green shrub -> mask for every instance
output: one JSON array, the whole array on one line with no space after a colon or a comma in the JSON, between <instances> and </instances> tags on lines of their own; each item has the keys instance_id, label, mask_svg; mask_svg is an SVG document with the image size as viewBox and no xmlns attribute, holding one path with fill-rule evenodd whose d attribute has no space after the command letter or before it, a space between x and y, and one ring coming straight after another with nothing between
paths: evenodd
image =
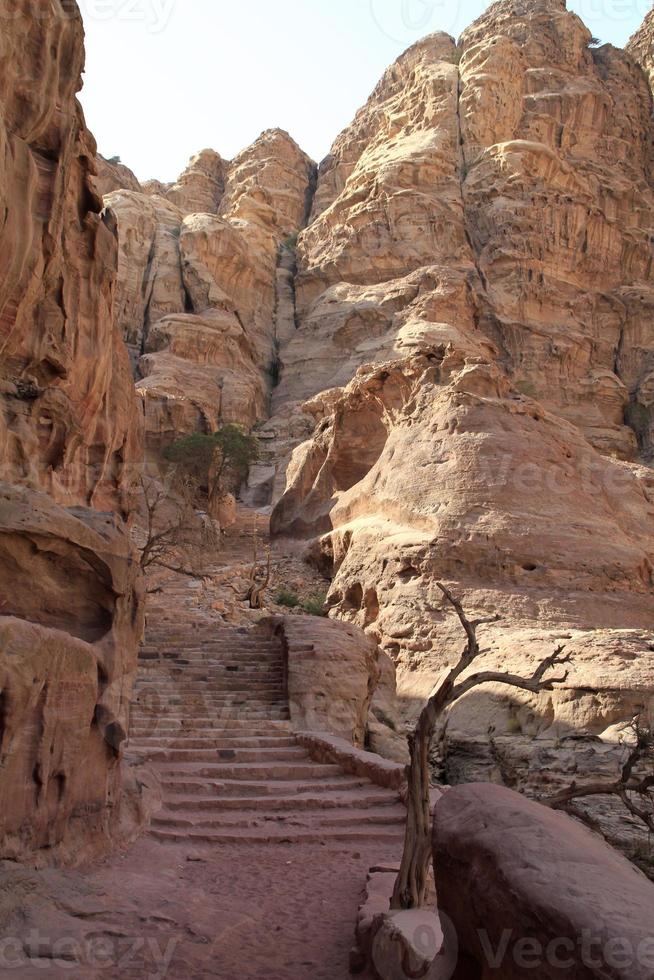
<instances>
[{"instance_id":1,"label":"green shrub","mask_svg":"<svg viewBox=\"0 0 654 980\"><path fill-rule=\"evenodd\" d=\"M299 232L295 232L287 237L284 241L284 245L287 249L292 251L297 247L299 236Z\"/></svg>"},{"instance_id":2,"label":"green shrub","mask_svg":"<svg viewBox=\"0 0 654 980\"><path fill-rule=\"evenodd\" d=\"M327 592L317 592L312 595L302 602L302 608L307 614L320 617L323 617L327 615L326 608L327 596Z\"/></svg>"},{"instance_id":3,"label":"green shrub","mask_svg":"<svg viewBox=\"0 0 654 980\"><path fill-rule=\"evenodd\" d=\"M195 433L177 440L167 447L163 454L166 460L179 468L185 476L199 486L208 488L210 497L219 492L235 489L247 474L250 465L259 458L259 444L257 438L242 427L234 424L228 424L221 427L217 432L210 434Z\"/></svg>"},{"instance_id":4,"label":"green shrub","mask_svg":"<svg viewBox=\"0 0 654 980\"><path fill-rule=\"evenodd\" d=\"M510 734L522 734L523 730L522 725L518 717L512 716L508 719L507 729Z\"/></svg>"},{"instance_id":5,"label":"green shrub","mask_svg":"<svg viewBox=\"0 0 654 980\"><path fill-rule=\"evenodd\" d=\"M295 593L283 587L276 593L274 601L279 605L289 608L297 608L301 604L298 596Z\"/></svg>"}]
</instances>

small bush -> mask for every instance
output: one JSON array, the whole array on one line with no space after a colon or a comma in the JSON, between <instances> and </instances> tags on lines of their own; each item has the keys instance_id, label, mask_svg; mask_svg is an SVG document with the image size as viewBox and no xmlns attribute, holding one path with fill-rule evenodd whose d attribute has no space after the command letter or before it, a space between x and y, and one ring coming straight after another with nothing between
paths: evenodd
<instances>
[{"instance_id":1,"label":"small bush","mask_svg":"<svg viewBox=\"0 0 654 980\"><path fill-rule=\"evenodd\" d=\"M298 596L291 591L285 588L280 588L275 596L275 600L276 604L289 608L297 608L301 604Z\"/></svg>"},{"instance_id":2,"label":"small bush","mask_svg":"<svg viewBox=\"0 0 654 980\"><path fill-rule=\"evenodd\" d=\"M116 155L109 158L108 158L107 162L112 165L120 165L122 161L121 162L121 157L118 155Z\"/></svg>"},{"instance_id":3,"label":"small bush","mask_svg":"<svg viewBox=\"0 0 654 980\"><path fill-rule=\"evenodd\" d=\"M299 236L299 232L295 232L284 240L284 245L287 249L292 251L297 247Z\"/></svg>"},{"instance_id":4,"label":"small bush","mask_svg":"<svg viewBox=\"0 0 654 980\"><path fill-rule=\"evenodd\" d=\"M518 717L512 716L508 719L507 729L510 734L522 734L523 730L522 725Z\"/></svg>"},{"instance_id":5,"label":"small bush","mask_svg":"<svg viewBox=\"0 0 654 980\"><path fill-rule=\"evenodd\" d=\"M593 36L590 40L589 42L589 46L592 47L597 47L601 46L603 42L598 38Z\"/></svg>"},{"instance_id":6,"label":"small bush","mask_svg":"<svg viewBox=\"0 0 654 980\"><path fill-rule=\"evenodd\" d=\"M327 592L323 593L317 592L302 602L302 608L307 614L320 617L323 617L327 615L326 610Z\"/></svg>"}]
</instances>

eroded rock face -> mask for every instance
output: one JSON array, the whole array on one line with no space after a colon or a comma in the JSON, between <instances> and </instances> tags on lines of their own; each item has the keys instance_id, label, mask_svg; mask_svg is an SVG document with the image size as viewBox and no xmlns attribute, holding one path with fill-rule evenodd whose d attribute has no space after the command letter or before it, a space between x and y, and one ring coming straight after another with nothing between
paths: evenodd
<instances>
[{"instance_id":1,"label":"eroded rock face","mask_svg":"<svg viewBox=\"0 0 654 980\"><path fill-rule=\"evenodd\" d=\"M561 0L496 2L462 37L460 47L443 34L425 38L394 64L321 167L311 223L298 242L298 331L281 347L282 381L274 396L278 410L268 427L278 439L309 418L316 426L312 439L297 448L286 472L286 490L273 515L274 531L312 539L311 554L324 567L333 564L332 614L366 628L398 665L398 690L408 716L415 712L461 646L460 626L441 601L435 582L446 580L474 615L501 611L502 623L485 631L486 663L528 672L563 642L575 658L561 690L541 698L487 691L465 700L451 716L452 731L473 740L517 729L547 738L553 762L560 733L594 738L653 705L649 628L654 587L654 524L650 405L654 351L651 230L653 222L651 97L645 76L630 55L609 46L594 49L589 32Z\"/></svg>"},{"instance_id":2,"label":"eroded rock face","mask_svg":"<svg viewBox=\"0 0 654 980\"><path fill-rule=\"evenodd\" d=\"M651 937L654 929L654 886L628 862L582 825L496 785L472 785L454 788L442 796L435 809L433 841L434 861L439 910L447 916L459 948L458 976L469 979L494 976L515 980L532 972L545 980L562 976L585 978L615 977L630 980L650 978L653 964Z\"/></svg>"},{"instance_id":3,"label":"eroded rock face","mask_svg":"<svg viewBox=\"0 0 654 980\"><path fill-rule=\"evenodd\" d=\"M219 154L210 149L205 149L191 159L187 168L175 184L165 190L165 197L185 214L200 213L217 213L224 193L225 172L228 164Z\"/></svg>"},{"instance_id":4,"label":"eroded rock face","mask_svg":"<svg viewBox=\"0 0 654 980\"><path fill-rule=\"evenodd\" d=\"M96 164L97 174L94 178L93 183L98 194L103 197L117 190L123 189L137 192L141 191L141 186L135 174L125 165L116 158L108 160L99 154L96 157Z\"/></svg>"},{"instance_id":5,"label":"eroded rock face","mask_svg":"<svg viewBox=\"0 0 654 980\"><path fill-rule=\"evenodd\" d=\"M48 856L62 859L99 850L113 832L121 801L121 753L143 613L141 588L124 522L131 512L133 486L141 453L141 431L127 354L111 316L117 255L115 222L93 189L95 146L76 100L84 58L82 20L74 4L53 3L36 18L31 2L9 0L0 59L0 212L0 334L2 341L0 392L0 544L3 585L0 612L0 854L17 858L48 848Z\"/></svg>"},{"instance_id":6,"label":"eroded rock face","mask_svg":"<svg viewBox=\"0 0 654 980\"><path fill-rule=\"evenodd\" d=\"M141 194L120 190L105 199L119 221L120 256L116 310L118 321L138 367L137 388L144 402L148 448L154 454L176 437L196 431L214 431L222 422L236 422L249 426L266 416L271 387L275 381L278 339L295 331L294 252L285 243L306 223L314 165L285 132L271 129L230 163L209 149L197 155L173 187L150 183Z\"/></svg>"}]
</instances>

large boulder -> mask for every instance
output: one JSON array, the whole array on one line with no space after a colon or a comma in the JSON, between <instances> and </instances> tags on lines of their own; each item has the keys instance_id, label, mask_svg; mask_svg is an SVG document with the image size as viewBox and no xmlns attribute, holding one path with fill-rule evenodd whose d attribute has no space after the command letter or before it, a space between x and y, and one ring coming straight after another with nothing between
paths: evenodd
<instances>
[{"instance_id":1,"label":"large boulder","mask_svg":"<svg viewBox=\"0 0 654 980\"><path fill-rule=\"evenodd\" d=\"M491 784L476 784L452 788L440 798L434 813L433 848L439 912L453 923L460 950L459 980L524 980L524 976L536 976L541 980L592 980L650 980L654 973L654 885L623 857L573 819L531 801L507 789Z\"/></svg>"}]
</instances>

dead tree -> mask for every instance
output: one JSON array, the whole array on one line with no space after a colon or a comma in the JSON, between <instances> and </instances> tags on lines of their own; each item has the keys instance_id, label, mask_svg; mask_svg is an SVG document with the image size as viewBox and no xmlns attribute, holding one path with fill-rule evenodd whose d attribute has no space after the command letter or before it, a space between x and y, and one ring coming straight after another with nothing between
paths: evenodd
<instances>
[{"instance_id":1,"label":"dead tree","mask_svg":"<svg viewBox=\"0 0 654 980\"><path fill-rule=\"evenodd\" d=\"M141 568L145 571L157 566L192 577L201 577L199 556L203 549L217 547L217 536L213 530L203 525L193 503L193 488L187 483L178 481L173 487L169 481L163 482L143 477L141 483L144 525L135 529L139 548Z\"/></svg>"},{"instance_id":2,"label":"dead tree","mask_svg":"<svg viewBox=\"0 0 654 980\"><path fill-rule=\"evenodd\" d=\"M245 597L252 609L261 609L263 605L264 594L270 583L271 577L271 550L269 546L267 549L267 565L259 567L256 537L255 536L253 563L249 577L250 585Z\"/></svg>"},{"instance_id":3,"label":"dead tree","mask_svg":"<svg viewBox=\"0 0 654 980\"><path fill-rule=\"evenodd\" d=\"M424 906L426 900L427 884L431 852L431 820L429 754L432 740L438 723L447 708L454 704L470 691L484 684L500 684L534 693L553 690L555 685L564 683L569 675L546 678L548 671L557 665L570 662L570 656L563 656L564 648L558 648L552 656L543 661L531 677L526 678L508 673L489 671L475 673L459 679L482 654L476 634L479 626L499 621L500 615L471 621L466 617L461 603L441 582L438 587L457 614L467 638L466 646L459 660L439 684L423 709L414 732L409 737L410 763L407 770L408 783L407 818L404 851L392 901L392 909L407 909Z\"/></svg>"},{"instance_id":4,"label":"dead tree","mask_svg":"<svg viewBox=\"0 0 654 980\"><path fill-rule=\"evenodd\" d=\"M599 796L611 796L619 798L631 815L642 821L650 834L654 834L654 729L651 724L641 725L641 716L636 716L630 728L633 738L629 740L628 754L617 779L578 784L574 781L570 786L550 798L540 801L553 809L567 809L574 801ZM637 775L636 771L641 767L649 769L646 775Z\"/></svg>"}]
</instances>

